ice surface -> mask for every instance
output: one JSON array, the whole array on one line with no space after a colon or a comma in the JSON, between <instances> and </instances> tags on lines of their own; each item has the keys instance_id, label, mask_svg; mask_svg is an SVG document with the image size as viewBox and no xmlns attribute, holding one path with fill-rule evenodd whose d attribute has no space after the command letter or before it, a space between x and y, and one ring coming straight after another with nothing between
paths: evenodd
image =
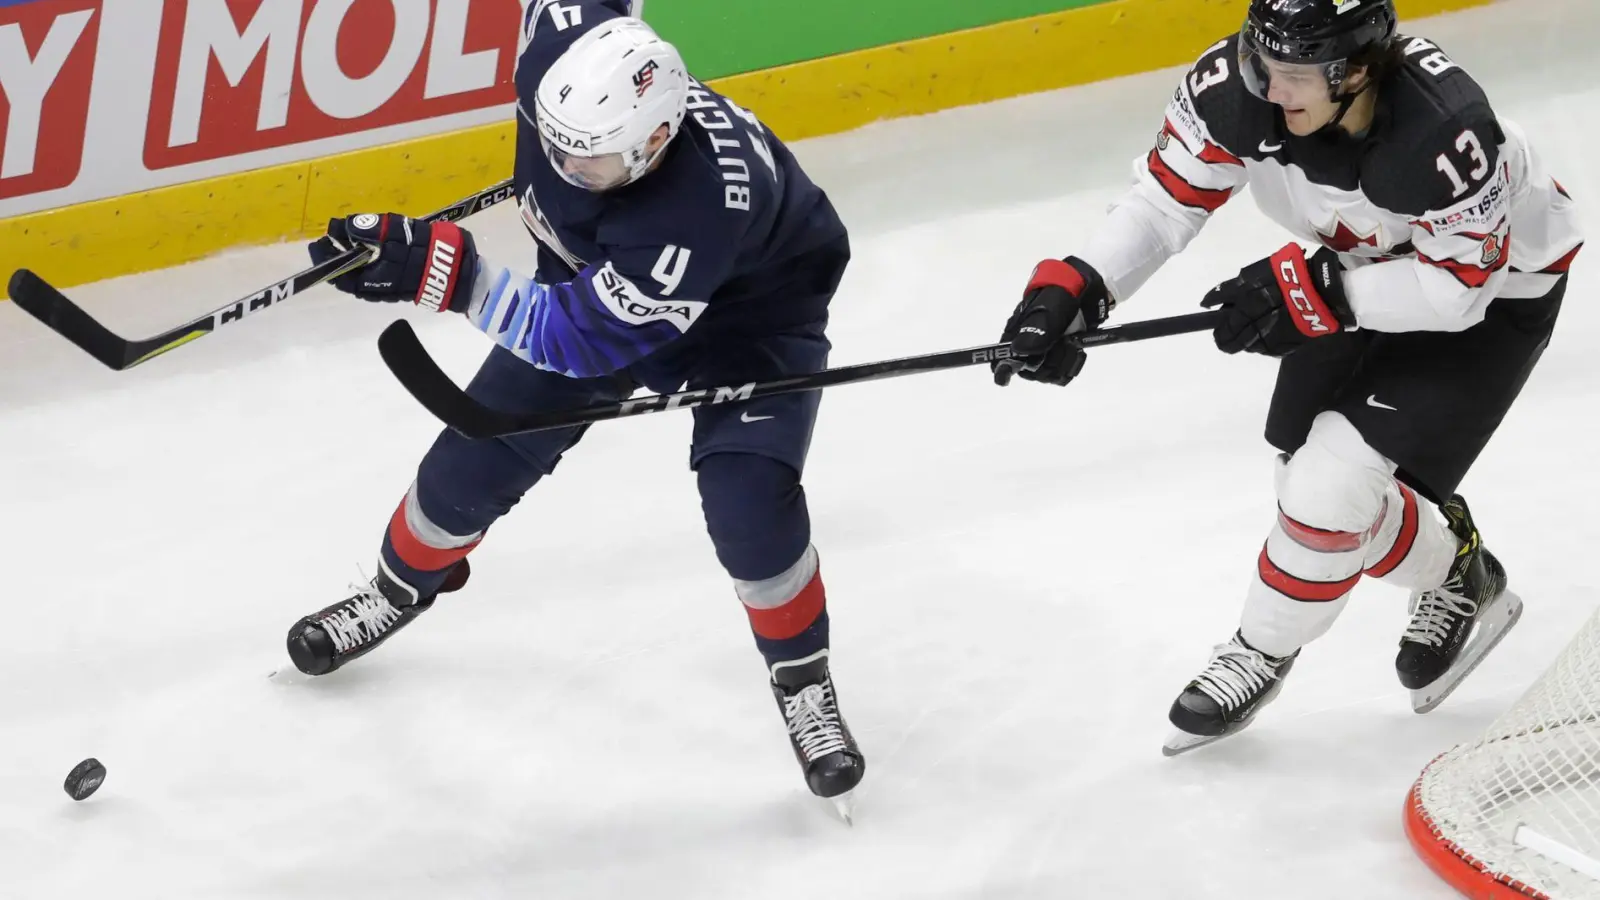
<instances>
[{"instance_id":1,"label":"ice surface","mask_svg":"<svg viewBox=\"0 0 1600 900\"><path fill-rule=\"evenodd\" d=\"M384 524L438 427L387 375L373 340L392 315L410 314L428 345L463 382L489 345L459 320L365 305L324 289L124 374L107 371L8 304L0 304L0 546L7 581L0 627L0 897L27 900L169 898L737 898L1445 898L1454 896L1413 857L1401 833L1402 795L1430 757L1479 731L1536 676L1600 599L1594 576L1600 267L1580 255L1556 338L1520 401L1462 489L1529 607L1518 629L1441 709L1416 717L1391 668L1405 595L1365 583L1331 633L1305 652L1281 698L1238 738L1173 760L1160 755L1169 702L1232 629L1273 509L1270 450L1260 437L1274 364L1217 354L1204 334L1097 350L1072 388L994 387L980 368L831 390L823 405L806 481L829 594L840 699L870 761L850 829L805 793L739 607L706 539L687 462L687 413L600 424L474 554L475 580L379 652L333 677L288 688L268 682L288 626L368 571ZM1156 130L1177 69L861 129L796 147L853 227L855 259L834 308L835 365L992 342L1035 260L1081 247ZM1500 112L1522 124L1600 233L1600 180L1594 173L1600 86L1591 58L1600 10L1583 0L1511 0L1416 26L1481 79ZM298 244L231 253L189 266L72 290L122 333L148 334L305 265ZM1118 314L1120 321L1190 312L1208 286L1286 239L1241 197ZM471 222L486 252L510 259L529 250L514 209L502 206ZM82 805L60 792L67 770L91 754L108 765L107 785Z\"/></svg>"}]
</instances>

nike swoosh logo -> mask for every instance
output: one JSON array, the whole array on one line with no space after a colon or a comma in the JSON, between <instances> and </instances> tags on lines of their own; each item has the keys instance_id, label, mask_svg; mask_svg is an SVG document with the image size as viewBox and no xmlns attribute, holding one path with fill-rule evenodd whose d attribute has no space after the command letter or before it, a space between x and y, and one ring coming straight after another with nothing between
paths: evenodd
<instances>
[{"instance_id":1,"label":"nike swoosh logo","mask_svg":"<svg viewBox=\"0 0 1600 900\"><path fill-rule=\"evenodd\" d=\"M1397 407L1379 402L1375 395L1370 395L1367 399L1367 404L1373 407L1393 410L1397 410Z\"/></svg>"},{"instance_id":2,"label":"nike swoosh logo","mask_svg":"<svg viewBox=\"0 0 1600 900\"><path fill-rule=\"evenodd\" d=\"M1281 143L1269 145L1267 142L1263 141L1259 146L1259 150L1264 153L1273 153L1281 150L1283 145Z\"/></svg>"},{"instance_id":3,"label":"nike swoosh logo","mask_svg":"<svg viewBox=\"0 0 1600 900\"><path fill-rule=\"evenodd\" d=\"M747 412L741 414L740 418L741 422L750 423L765 420L773 419L775 417L770 415L762 416L752 416Z\"/></svg>"}]
</instances>

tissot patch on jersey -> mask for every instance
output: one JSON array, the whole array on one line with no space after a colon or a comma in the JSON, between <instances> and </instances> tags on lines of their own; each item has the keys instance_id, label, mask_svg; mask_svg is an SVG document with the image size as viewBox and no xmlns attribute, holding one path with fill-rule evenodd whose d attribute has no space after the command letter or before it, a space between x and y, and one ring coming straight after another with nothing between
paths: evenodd
<instances>
[{"instance_id":1,"label":"tissot patch on jersey","mask_svg":"<svg viewBox=\"0 0 1600 900\"><path fill-rule=\"evenodd\" d=\"M1509 210L1511 195L1510 164L1502 163L1492 178L1475 194L1455 206L1438 211L1428 216L1422 224L1435 235L1448 235L1463 232L1482 232L1492 230Z\"/></svg>"},{"instance_id":2,"label":"tissot patch on jersey","mask_svg":"<svg viewBox=\"0 0 1600 900\"><path fill-rule=\"evenodd\" d=\"M1175 92L1166 112L1167 127L1162 131L1163 139L1168 131L1177 137L1194 153L1198 153L1205 143L1204 130L1185 89L1180 86ZM1161 149L1166 150L1166 142L1158 137L1158 145Z\"/></svg>"}]
</instances>

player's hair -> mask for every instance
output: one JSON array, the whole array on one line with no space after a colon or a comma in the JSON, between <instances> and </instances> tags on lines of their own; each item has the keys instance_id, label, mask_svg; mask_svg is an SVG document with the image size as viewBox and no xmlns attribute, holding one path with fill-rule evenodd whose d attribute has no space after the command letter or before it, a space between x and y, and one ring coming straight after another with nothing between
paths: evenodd
<instances>
[{"instance_id":1,"label":"player's hair","mask_svg":"<svg viewBox=\"0 0 1600 900\"><path fill-rule=\"evenodd\" d=\"M1402 67L1405 60L1404 47L1397 36L1386 41L1371 44L1351 56L1348 61L1348 68L1362 67L1366 71L1369 82L1374 85L1381 84Z\"/></svg>"}]
</instances>

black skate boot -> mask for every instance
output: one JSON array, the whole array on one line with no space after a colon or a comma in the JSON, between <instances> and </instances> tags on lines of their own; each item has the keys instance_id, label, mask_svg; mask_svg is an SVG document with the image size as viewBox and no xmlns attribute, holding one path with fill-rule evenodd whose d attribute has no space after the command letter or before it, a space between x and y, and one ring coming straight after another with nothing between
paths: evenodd
<instances>
[{"instance_id":1,"label":"black skate boot","mask_svg":"<svg viewBox=\"0 0 1600 900\"><path fill-rule=\"evenodd\" d=\"M378 574L352 596L301 619L290 630L287 637L288 653L296 667L304 674L314 676L324 675L369 652L430 607L438 594L419 599L416 590L392 575L380 560ZM464 585L471 571L464 558L452 570L438 593L454 591Z\"/></svg>"},{"instance_id":2,"label":"black skate boot","mask_svg":"<svg viewBox=\"0 0 1600 900\"><path fill-rule=\"evenodd\" d=\"M1507 575L1502 565L1484 546L1463 497L1457 495L1441 506L1449 528L1462 543L1443 583L1434 590L1411 595L1411 620L1403 635L1394 665L1402 685L1412 691L1413 710L1422 714L1438 706L1481 661L1520 617L1522 601L1507 589Z\"/></svg>"},{"instance_id":3,"label":"black skate boot","mask_svg":"<svg viewBox=\"0 0 1600 900\"><path fill-rule=\"evenodd\" d=\"M828 667L828 651L824 650L804 659L777 663L772 668L771 689L785 720L794 753L803 770L808 787L814 795L832 800L842 817L848 822L851 817L849 795L864 776L865 761L838 707L837 697Z\"/></svg>"},{"instance_id":4,"label":"black skate boot","mask_svg":"<svg viewBox=\"0 0 1600 900\"><path fill-rule=\"evenodd\" d=\"M1206 668L1178 696L1169 713L1169 720L1178 730L1163 747L1163 755L1172 756L1221 739L1246 727L1260 708L1275 698L1300 651L1285 657L1272 657L1252 648L1237 631L1229 642L1216 647Z\"/></svg>"}]
</instances>

